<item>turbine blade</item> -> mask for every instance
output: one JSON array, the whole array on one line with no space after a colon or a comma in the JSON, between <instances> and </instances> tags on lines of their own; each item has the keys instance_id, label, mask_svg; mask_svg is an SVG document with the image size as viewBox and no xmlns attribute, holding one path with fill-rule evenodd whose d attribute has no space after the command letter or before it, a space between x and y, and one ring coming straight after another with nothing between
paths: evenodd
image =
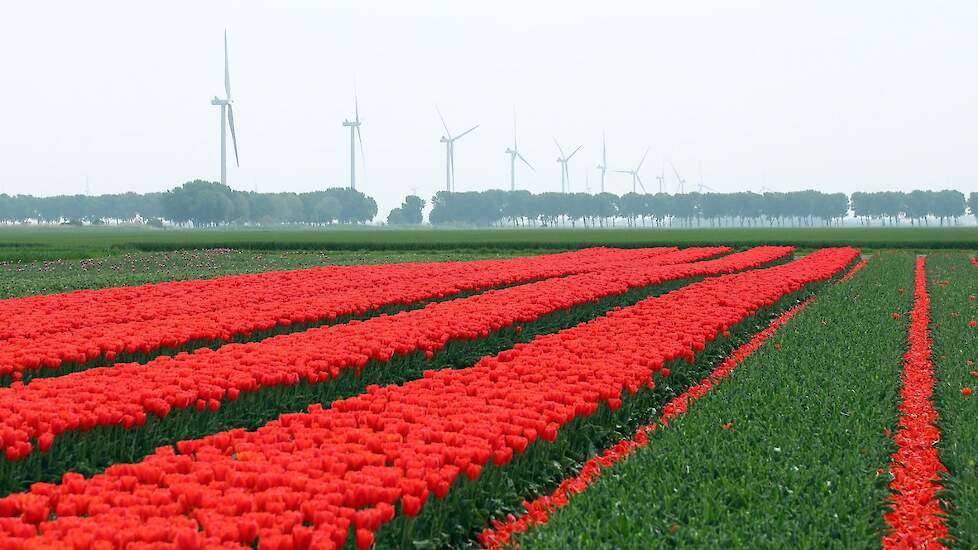
<instances>
[{"instance_id":1,"label":"turbine blade","mask_svg":"<svg viewBox=\"0 0 978 550\"><path fill-rule=\"evenodd\" d=\"M560 153L561 157L565 157L567 155L565 155L563 150L556 138L554 137L553 139Z\"/></svg>"},{"instance_id":2,"label":"turbine blade","mask_svg":"<svg viewBox=\"0 0 978 550\"><path fill-rule=\"evenodd\" d=\"M636 172L635 176L637 181L643 192L647 194L647 191L639 175Z\"/></svg>"},{"instance_id":3,"label":"turbine blade","mask_svg":"<svg viewBox=\"0 0 978 550\"><path fill-rule=\"evenodd\" d=\"M514 150L517 150L517 126L516 109L514 104L513 109L514 139L513 144L514 142Z\"/></svg>"},{"instance_id":4,"label":"turbine blade","mask_svg":"<svg viewBox=\"0 0 978 550\"><path fill-rule=\"evenodd\" d=\"M468 134L473 131L480 126L476 125L462 133L457 136L456 136L452 139L456 140Z\"/></svg>"},{"instance_id":5,"label":"turbine blade","mask_svg":"<svg viewBox=\"0 0 978 550\"><path fill-rule=\"evenodd\" d=\"M364 147L363 144L361 131L359 126L355 127L358 139L360 151L361 151L361 161L365 163Z\"/></svg>"},{"instance_id":6,"label":"turbine blade","mask_svg":"<svg viewBox=\"0 0 978 550\"><path fill-rule=\"evenodd\" d=\"M647 148L640 162L634 171L638 172L646 159L647 155L649 151L649 148Z\"/></svg>"},{"instance_id":7,"label":"turbine blade","mask_svg":"<svg viewBox=\"0 0 978 550\"><path fill-rule=\"evenodd\" d=\"M359 117L358 100L356 89L355 90L354 96L355 102L355 122L359 123L360 121Z\"/></svg>"},{"instance_id":8,"label":"turbine blade","mask_svg":"<svg viewBox=\"0 0 978 550\"><path fill-rule=\"evenodd\" d=\"M617 173L632 174L632 171L624 170L615 170L613 171Z\"/></svg>"},{"instance_id":9,"label":"turbine blade","mask_svg":"<svg viewBox=\"0 0 978 550\"><path fill-rule=\"evenodd\" d=\"M535 170L531 164L518 152L516 152L517 157L525 163L531 170Z\"/></svg>"},{"instance_id":10,"label":"turbine blade","mask_svg":"<svg viewBox=\"0 0 978 550\"><path fill-rule=\"evenodd\" d=\"M234 122L233 112L233 108L231 104L227 104L228 114L228 121L231 134L233 147L235 154L236 165L240 166L237 147L236 142L236 136Z\"/></svg>"},{"instance_id":11,"label":"turbine blade","mask_svg":"<svg viewBox=\"0 0 978 550\"><path fill-rule=\"evenodd\" d=\"M225 55L224 80L226 95L226 99L231 99L231 90L229 72L228 48L227 41L227 33L225 29L224 38L224 50Z\"/></svg>"},{"instance_id":12,"label":"turbine blade","mask_svg":"<svg viewBox=\"0 0 978 550\"><path fill-rule=\"evenodd\" d=\"M436 106L436 110L442 123L446 133L446 137L450 139L452 138L450 131L444 118L437 105Z\"/></svg>"},{"instance_id":13,"label":"turbine blade","mask_svg":"<svg viewBox=\"0 0 978 550\"><path fill-rule=\"evenodd\" d=\"M583 144L579 146L567 157L567 160L570 160L583 146Z\"/></svg>"}]
</instances>

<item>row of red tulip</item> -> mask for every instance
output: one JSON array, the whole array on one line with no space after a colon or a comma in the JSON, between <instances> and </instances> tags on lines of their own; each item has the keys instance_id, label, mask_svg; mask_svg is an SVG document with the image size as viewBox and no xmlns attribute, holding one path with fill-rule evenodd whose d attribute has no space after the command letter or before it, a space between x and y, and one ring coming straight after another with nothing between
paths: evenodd
<instances>
[{"instance_id":1,"label":"row of red tulip","mask_svg":"<svg viewBox=\"0 0 978 550\"><path fill-rule=\"evenodd\" d=\"M749 357L767 340L795 315L807 307L815 298L811 297L781 315L748 342L735 350L701 382L674 398L662 409L662 413L657 421L639 428L631 439L622 440L585 462L576 476L565 479L552 493L524 503L525 512L517 517L511 515L504 521L494 521L492 527L483 530L478 539L484 547L492 549L504 548L510 545L514 534L526 532L531 526L545 524L557 509L566 506L572 496L583 492L600 476L602 471L627 458L638 449L646 447L649 442L649 434L660 426L667 426L671 419L685 413L691 403L707 394L713 386L729 376L741 363ZM865 259L842 278L847 280L865 264Z\"/></svg>"},{"instance_id":2,"label":"row of red tulip","mask_svg":"<svg viewBox=\"0 0 978 550\"><path fill-rule=\"evenodd\" d=\"M587 264L623 254L641 254L644 258L646 251L594 248L571 252L513 259L460 262L413 263L349 266L333 266L226 276L211 279L179 281L95 290L82 290L60 294L33 296L0 301L0 340L18 336L30 336L101 324L153 319L153 315L140 309L148 303L157 303L156 312L163 315L195 314L222 309L226 305L223 297L233 293L236 300L247 304L279 299L283 290L297 294L331 292L357 286L367 286L398 277L417 277L420 267L435 275L455 276L485 269L561 269L571 265ZM77 319L60 318L59 314L65 310L90 313L85 317ZM45 324L34 322L33 316L51 316ZM645 249L653 253L665 253L675 248ZM17 319L29 318L27 323Z\"/></svg>"},{"instance_id":3,"label":"row of red tulip","mask_svg":"<svg viewBox=\"0 0 978 550\"><path fill-rule=\"evenodd\" d=\"M863 258L851 269L842 277L836 282L838 283L844 282L852 278L867 265L869 259Z\"/></svg>"},{"instance_id":4,"label":"row of red tulip","mask_svg":"<svg viewBox=\"0 0 978 550\"><path fill-rule=\"evenodd\" d=\"M354 398L333 402L328 411L315 404L307 413L287 414L255 431L234 430L164 448L137 464L118 464L89 479L67 474L60 484L35 484L30 491L0 498L0 531L10 537L6 544L17 549L17 542L84 547L103 540L118 548L132 541L157 542L176 548L200 548L208 544L251 545L258 539L260 548L337 548L346 544L351 526L359 548L370 546L378 529L397 515L414 516L432 503L427 497L444 498L458 480L478 478L487 464L502 468L532 444L545 445L556 440L562 428L577 418L590 416L605 404L613 412L642 387L654 385L652 374L668 375L667 365L682 359L691 360L696 352L753 313L814 282L824 280L843 269L858 253L852 249L824 249L785 265L709 279L614 312L606 316L483 359L473 368L427 372L424 378L400 386L374 387Z\"/></svg>"},{"instance_id":5,"label":"row of red tulip","mask_svg":"<svg viewBox=\"0 0 978 550\"><path fill-rule=\"evenodd\" d=\"M628 250L599 249L514 260L324 268L117 289L64 294L35 298L0 301L0 334L6 337L0 349L0 376L13 374L14 381L23 373L42 368L59 368L63 363L82 364L100 357L113 362L119 354L148 354L201 341L224 341L234 337L296 324L330 321L346 315L358 315L387 306L400 306L453 295L461 292L591 271L634 261L689 261L730 250L723 248L690 249L682 252L663 248Z\"/></svg>"},{"instance_id":6,"label":"row of red tulip","mask_svg":"<svg viewBox=\"0 0 978 550\"><path fill-rule=\"evenodd\" d=\"M143 366L132 363L88 370L59 377L35 379L28 384L16 383L0 390L0 437L7 461L21 459L36 451L46 452L57 438L67 433L106 426L141 427L150 414L163 418L173 410L195 407L203 413L218 410L224 401L237 399L240 393L287 385L327 383L347 369L362 369L370 360L385 362L397 355L422 352L430 357L452 340L472 340L515 324L530 322L546 314L638 288L686 278L732 272L762 265L792 252L792 247L761 247L711 260L660 266L652 259L616 265L609 269L510 287L456 300L429 304L425 308L270 338L260 342L227 345L215 351L206 348L172 357L160 357ZM674 253L673 257L702 255L702 249Z\"/></svg>"},{"instance_id":7,"label":"row of red tulip","mask_svg":"<svg viewBox=\"0 0 978 550\"><path fill-rule=\"evenodd\" d=\"M914 300L908 335L908 350L904 357L904 367L900 394L902 401L898 407L900 414L900 425L893 438L899 449L891 455L890 473L893 477L890 487L894 492L891 503L892 509L883 516L889 528L882 540L883 548L943 548L941 541L947 538L948 530L942 519L944 513L937 497L942 488L941 479L947 470L940 460L937 447L941 434L935 423L939 417L931 399L935 382L933 371L931 340L929 333L930 305L926 276L926 258L918 255L916 262Z\"/></svg>"}]
</instances>

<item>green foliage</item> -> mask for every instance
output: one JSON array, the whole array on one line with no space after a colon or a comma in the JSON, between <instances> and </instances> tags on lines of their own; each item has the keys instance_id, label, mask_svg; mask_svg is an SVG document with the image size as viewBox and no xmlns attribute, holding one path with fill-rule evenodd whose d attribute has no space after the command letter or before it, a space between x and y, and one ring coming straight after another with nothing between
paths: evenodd
<instances>
[{"instance_id":1,"label":"green foliage","mask_svg":"<svg viewBox=\"0 0 978 550\"><path fill-rule=\"evenodd\" d=\"M194 180L164 193L105 195L93 197L79 195L42 198L24 195L14 196L0 195L0 222L21 223L31 221L59 223L65 220L82 220L98 226L108 220L132 222L142 219L165 219L180 225L192 223L196 228L230 224L262 224L305 223L317 225L335 223L364 223L373 219L377 212L376 202L362 193L346 188L336 188L307 193L259 193L235 191L220 183Z\"/></svg>"},{"instance_id":2,"label":"green foliage","mask_svg":"<svg viewBox=\"0 0 978 550\"><path fill-rule=\"evenodd\" d=\"M549 523L516 538L523 548L648 548L671 547L708 548L878 548L883 526L883 504L888 497L888 475L877 475L877 469L887 469L894 443L883 435L884 427L895 432L902 354L906 347L909 309L912 303L913 255L904 253L878 253L864 270L849 281L826 289L815 302L786 325L724 381L690 405L689 413L652 432L648 446L604 472L595 484L551 517ZM905 313L898 321L891 318L893 312Z\"/></svg>"},{"instance_id":3,"label":"green foliage","mask_svg":"<svg viewBox=\"0 0 978 550\"><path fill-rule=\"evenodd\" d=\"M978 220L978 192L973 192L969 194L968 203L968 207L970 210L972 215Z\"/></svg>"},{"instance_id":4,"label":"green foliage","mask_svg":"<svg viewBox=\"0 0 978 550\"><path fill-rule=\"evenodd\" d=\"M569 225L575 227L581 222L585 227L609 224L611 218L624 218L632 226L640 220L643 227L649 219L657 226L678 224L688 226L695 220L705 219L711 226L774 224L813 225L816 219L828 225L846 216L849 208L848 198L843 193L827 194L816 191L759 194L747 192L727 193L650 194L630 192L619 197L609 193L545 193L533 195L525 191L491 191L452 193L443 191L435 195L430 219L433 224L463 224L485 226L501 224L505 221L514 226L540 223L544 226Z\"/></svg>"},{"instance_id":5,"label":"green foliage","mask_svg":"<svg viewBox=\"0 0 978 550\"><path fill-rule=\"evenodd\" d=\"M918 223L925 222L928 216L939 218L941 226L949 219L956 219L965 214L965 198L962 192L952 190L934 191L925 191L915 190L908 194L900 192L877 192L873 193L857 192L852 194L852 207L856 216L873 220L889 220L890 224L899 223L900 215Z\"/></svg>"},{"instance_id":6,"label":"green foliage","mask_svg":"<svg viewBox=\"0 0 978 550\"><path fill-rule=\"evenodd\" d=\"M425 205L425 201L416 195L408 195L405 199L401 206L392 210L389 214L387 220L388 225L417 225L423 223L423 216L422 211Z\"/></svg>"},{"instance_id":7,"label":"green foliage","mask_svg":"<svg viewBox=\"0 0 978 550\"><path fill-rule=\"evenodd\" d=\"M971 373L978 370L978 329L968 326L969 320L978 319L978 301L971 300L970 296L978 295L978 267L974 266L965 254L930 254L927 261L928 289L931 299L931 332L936 381L933 398L939 418L937 424L942 433L938 447L940 460L949 469L944 484L946 490L939 496L948 514L947 521L954 548L975 548L978 544L978 380ZM961 395L962 388L971 388L976 392L969 396Z\"/></svg>"}]
</instances>

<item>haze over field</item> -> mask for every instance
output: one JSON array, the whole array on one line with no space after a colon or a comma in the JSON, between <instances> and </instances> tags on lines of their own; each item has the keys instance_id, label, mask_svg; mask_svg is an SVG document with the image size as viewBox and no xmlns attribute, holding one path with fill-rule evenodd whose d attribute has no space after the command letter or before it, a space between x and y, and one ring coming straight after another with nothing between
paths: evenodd
<instances>
[{"instance_id":1,"label":"haze over field","mask_svg":"<svg viewBox=\"0 0 978 550\"><path fill-rule=\"evenodd\" d=\"M816 189L840 192L955 188L966 193L978 189L978 67L972 60L978 48L978 3L966 1L940 3L830 1L802 8L775 1L654 3L644 2L428 2L284 3L179 1L153 6L139 2L7 2L0 10L0 192L44 195L164 190L194 178L219 179L219 111L209 100L223 91L222 31L227 27L241 167L229 166L228 184L237 190L306 191L348 184L349 135L340 123L352 114L354 80L359 90L367 170L357 187L377 199L381 218L412 191L426 198L444 187L444 152L436 103L455 132L482 125L456 145L458 191L508 186L513 105L518 111L520 150L537 170L519 170L518 187L537 192L560 190L555 136L567 150L585 144L569 166L571 191L597 190L602 130L607 132L610 168L630 169L651 146L642 177L651 192L664 159L672 160L692 188L700 179L717 191ZM614 173L607 190L621 194L631 189L630 176ZM675 191L675 177L667 173L667 191Z\"/></svg>"}]
</instances>

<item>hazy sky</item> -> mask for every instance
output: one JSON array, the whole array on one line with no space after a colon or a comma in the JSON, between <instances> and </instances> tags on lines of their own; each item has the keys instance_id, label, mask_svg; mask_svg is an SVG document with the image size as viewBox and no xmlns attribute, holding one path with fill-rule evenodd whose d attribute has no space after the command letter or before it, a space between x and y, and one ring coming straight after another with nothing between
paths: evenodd
<instances>
[{"instance_id":1,"label":"hazy sky","mask_svg":"<svg viewBox=\"0 0 978 550\"><path fill-rule=\"evenodd\" d=\"M359 187L378 200L382 217L410 191L427 197L444 186L444 153L436 103L455 132L482 125L456 144L457 188L464 191L508 186L513 105L519 116L520 148L536 170L519 169L517 186L536 192L560 190L555 136L566 149L585 144L570 164L572 190L597 190L602 131L606 131L611 168L630 169L650 146L642 176L651 192L665 160L671 160L692 187L700 180L719 191L817 188L830 191L953 188L978 191L978 2L830 1L803 3L777 1L601 2L548 1L290 2L200 1L140 2L3 0L0 10L0 192L44 194L85 193L87 177L91 193L164 190L194 178L219 179L219 109L208 102L223 89L222 31L227 27L241 166L229 168L228 182L234 189L305 191L348 184L348 132L340 123L352 113L354 80L359 90L367 172ZM607 191L630 191L630 177L616 173L607 179ZM667 165L666 189L675 191L676 181Z\"/></svg>"}]
</instances>

